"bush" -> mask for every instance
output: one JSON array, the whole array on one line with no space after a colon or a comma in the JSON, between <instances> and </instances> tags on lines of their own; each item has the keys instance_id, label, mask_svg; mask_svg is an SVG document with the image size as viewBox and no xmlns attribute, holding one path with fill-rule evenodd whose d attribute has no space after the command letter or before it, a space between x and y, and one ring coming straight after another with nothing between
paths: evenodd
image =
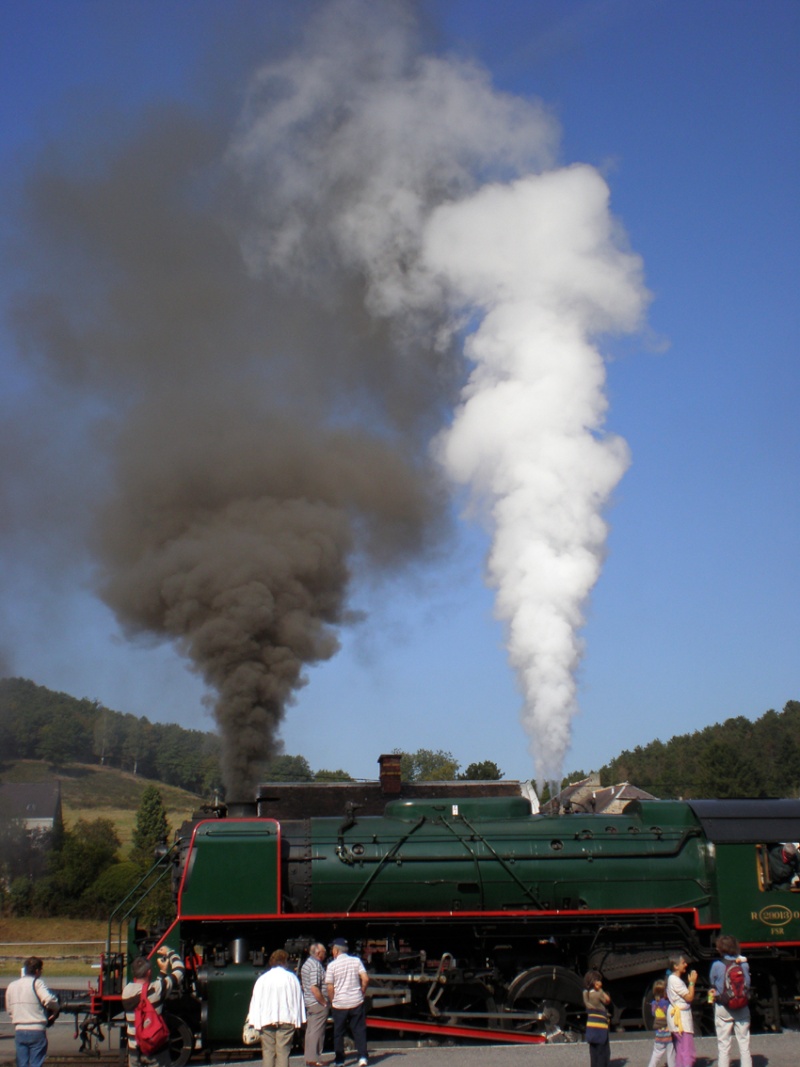
<instances>
[{"instance_id":1,"label":"bush","mask_svg":"<svg viewBox=\"0 0 800 1067\"><path fill-rule=\"evenodd\" d=\"M8 896L9 905L12 915L17 916L26 916L30 914L32 898L32 883L27 877L17 877L11 883L9 887Z\"/></svg>"},{"instance_id":2,"label":"bush","mask_svg":"<svg viewBox=\"0 0 800 1067\"><path fill-rule=\"evenodd\" d=\"M137 864L129 860L112 865L105 870L85 893L83 897L86 912L90 911L101 917L113 910L131 891L141 878L141 872Z\"/></svg>"}]
</instances>

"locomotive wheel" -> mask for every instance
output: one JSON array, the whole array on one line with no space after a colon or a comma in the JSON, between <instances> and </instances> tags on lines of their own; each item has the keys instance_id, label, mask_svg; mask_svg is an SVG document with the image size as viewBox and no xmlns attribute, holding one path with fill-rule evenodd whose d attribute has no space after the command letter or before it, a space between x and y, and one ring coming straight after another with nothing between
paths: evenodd
<instances>
[{"instance_id":1,"label":"locomotive wheel","mask_svg":"<svg viewBox=\"0 0 800 1067\"><path fill-rule=\"evenodd\" d=\"M545 1035L549 1040L574 1041L580 1040L585 1009L583 1001L583 984L579 976L564 967L551 965L532 968L517 975L509 987L506 999L506 1007L513 1011L529 1011L539 1018L528 1020L519 1020L509 1017L504 1023L504 1027Z\"/></svg>"},{"instance_id":2,"label":"locomotive wheel","mask_svg":"<svg viewBox=\"0 0 800 1067\"><path fill-rule=\"evenodd\" d=\"M171 1067L183 1067L189 1060L193 1051L194 1043L192 1030L186 1022L178 1016L164 1012L163 1016L169 1029L170 1035L169 1043L167 1047L170 1055L170 1061Z\"/></svg>"},{"instance_id":3,"label":"locomotive wheel","mask_svg":"<svg viewBox=\"0 0 800 1067\"><path fill-rule=\"evenodd\" d=\"M498 1020L485 1017L471 1018L469 1013L492 1013L496 1011L496 1003L492 992L483 982L471 982L453 986L448 992L447 1001L439 1004L442 1020L449 1025L462 1025L480 1028L493 1028L498 1025Z\"/></svg>"},{"instance_id":4,"label":"locomotive wheel","mask_svg":"<svg viewBox=\"0 0 800 1067\"><path fill-rule=\"evenodd\" d=\"M713 1036L716 1032L715 1024L714 1007L707 1003L708 989L708 984L700 980L697 985L695 999L692 1006L696 1036Z\"/></svg>"}]
</instances>

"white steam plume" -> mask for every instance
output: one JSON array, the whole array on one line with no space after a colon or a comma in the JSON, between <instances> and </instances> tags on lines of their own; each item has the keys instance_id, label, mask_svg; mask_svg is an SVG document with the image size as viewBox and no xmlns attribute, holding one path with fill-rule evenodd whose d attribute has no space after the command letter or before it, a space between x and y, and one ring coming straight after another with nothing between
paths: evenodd
<instances>
[{"instance_id":1,"label":"white steam plume","mask_svg":"<svg viewBox=\"0 0 800 1067\"><path fill-rule=\"evenodd\" d=\"M475 366L452 425L441 439L442 457L449 474L487 504L494 533L488 566L490 583L497 588L496 613L507 624L510 659L524 695L523 723L530 737L538 782L560 778L576 704L575 674L581 651L578 632L583 622L583 605L599 574L607 529L600 513L628 464L628 450L621 438L601 435L606 407L604 361L589 339L595 333L635 329L644 304L639 258L618 247L608 207L608 188L595 170L584 165L486 188L467 200L437 209L426 231L426 257L470 307L482 311L483 320L467 341L466 352Z\"/></svg>"}]
</instances>

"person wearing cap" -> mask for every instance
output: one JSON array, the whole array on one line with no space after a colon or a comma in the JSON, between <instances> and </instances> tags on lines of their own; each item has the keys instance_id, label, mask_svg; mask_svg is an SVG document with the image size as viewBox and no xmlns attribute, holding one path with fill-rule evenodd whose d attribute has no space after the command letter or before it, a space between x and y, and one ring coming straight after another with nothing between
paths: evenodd
<instances>
[{"instance_id":1,"label":"person wearing cap","mask_svg":"<svg viewBox=\"0 0 800 1067\"><path fill-rule=\"evenodd\" d=\"M356 1047L359 1067L367 1067L366 1012L364 998L368 983L368 976L361 960L357 957L349 955L347 940L338 937L331 944L332 961L326 971L325 980L332 1011L334 1034L334 1067L344 1067L344 1034L349 1029Z\"/></svg>"},{"instance_id":2,"label":"person wearing cap","mask_svg":"<svg viewBox=\"0 0 800 1067\"><path fill-rule=\"evenodd\" d=\"M59 1001L42 979L43 961L37 957L30 957L24 963L22 976L9 984L6 992L5 1005L15 1028L16 1067L42 1067L48 1048L46 1031L59 1014Z\"/></svg>"},{"instance_id":3,"label":"person wearing cap","mask_svg":"<svg viewBox=\"0 0 800 1067\"><path fill-rule=\"evenodd\" d=\"M782 842L771 847L768 854L770 877L773 888L781 890L790 890L796 887L800 877L800 862L796 845L792 842Z\"/></svg>"}]
</instances>

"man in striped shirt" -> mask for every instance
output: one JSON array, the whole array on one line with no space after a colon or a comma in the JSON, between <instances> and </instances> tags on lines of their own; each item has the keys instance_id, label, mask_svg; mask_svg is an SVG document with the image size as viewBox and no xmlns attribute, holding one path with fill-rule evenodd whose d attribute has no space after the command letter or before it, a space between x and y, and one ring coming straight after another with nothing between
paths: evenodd
<instances>
[{"instance_id":1,"label":"man in striped shirt","mask_svg":"<svg viewBox=\"0 0 800 1067\"><path fill-rule=\"evenodd\" d=\"M152 967L150 959L141 956L134 959L132 965L132 981L126 984L121 993L122 1007L125 1013L129 1067L150 1067L153 1063L163 1067L169 1067L172 1061L172 1051L169 1046L149 1057L140 1052L136 1042L135 1025L135 1011L140 1000L143 984L148 986L147 998L162 1015L163 1007L170 993L179 989L184 975L184 966L179 954L165 945L161 945L155 957L159 971L156 977L152 979Z\"/></svg>"},{"instance_id":2,"label":"man in striped shirt","mask_svg":"<svg viewBox=\"0 0 800 1067\"><path fill-rule=\"evenodd\" d=\"M334 1067L344 1067L344 1042L345 1030L349 1027L355 1044L358 1057L358 1067L367 1067L366 1015L364 997L368 983L368 976L360 958L348 955L348 942L340 937L332 942L331 948L333 959L327 968L325 979L332 1010L334 1033Z\"/></svg>"}]
</instances>

